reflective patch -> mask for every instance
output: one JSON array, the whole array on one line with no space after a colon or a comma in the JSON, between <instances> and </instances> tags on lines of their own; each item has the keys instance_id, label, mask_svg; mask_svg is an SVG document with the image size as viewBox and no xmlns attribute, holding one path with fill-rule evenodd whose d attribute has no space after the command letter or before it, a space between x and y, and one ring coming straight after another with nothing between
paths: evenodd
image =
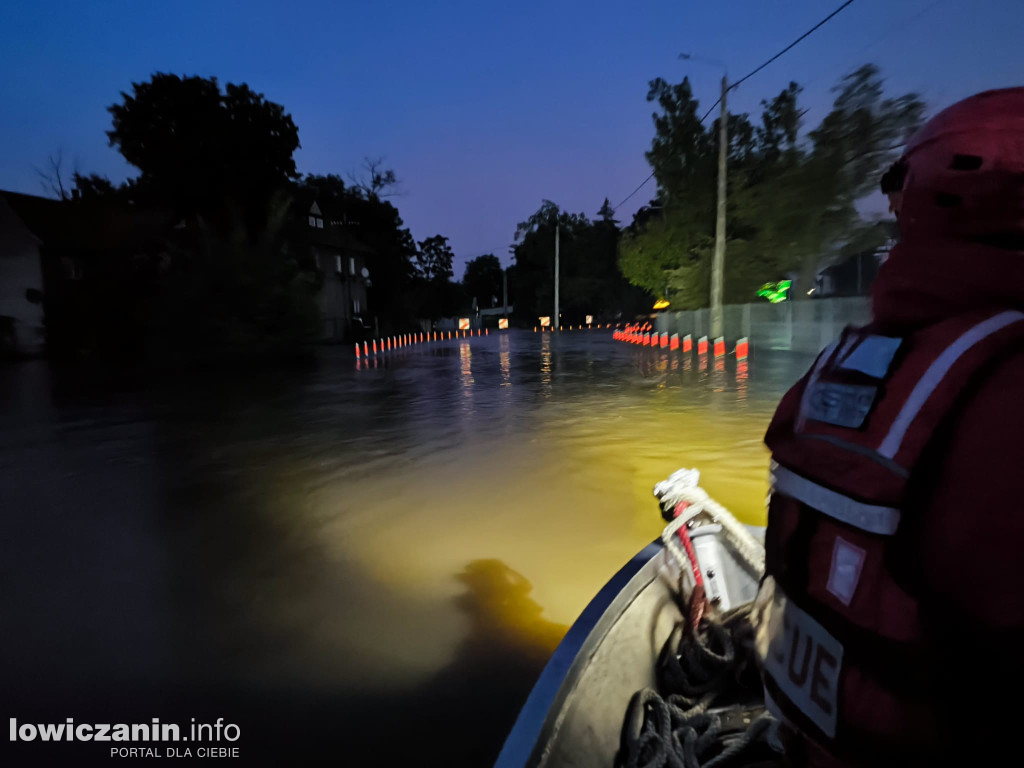
<instances>
[{"instance_id":1,"label":"reflective patch","mask_svg":"<svg viewBox=\"0 0 1024 768\"><path fill-rule=\"evenodd\" d=\"M838 344L838 339L824 349L817 359L811 372L807 383L801 396L799 415L796 425L796 431L803 431L808 412L808 403L810 394L819 378L822 370L834 352Z\"/></svg>"},{"instance_id":2,"label":"reflective patch","mask_svg":"<svg viewBox=\"0 0 1024 768\"><path fill-rule=\"evenodd\" d=\"M876 379L883 379L887 374L892 361L902 342L902 338L871 335L866 337L855 347L847 357L839 362L838 368L846 370L853 370L861 372Z\"/></svg>"},{"instance_id":3,"label":"reflective patch","mask_svg":"<svg viewBox=\"0 0 1024 768\"><path fill-rule=\"evenodd\" d=\"M829 738L835 738L838 703L838 687L843 654L843 646L819 624L785 597L776 584L767 619L767 647L763 648L762 657L765 671L796 707Z\"/></svg>"},{"instance_id":4,"label":"reflective patch","mask_svg":"<svg viewBox=\"0 0 1024 768\"><path fill-rule=\"evenodd\" d=\"M1024 313L1014 310L1009 310L991 317L976 325L956 339L931 365L916 385L890 428L889 432L879 447L878 453L887 458L894 459L899 450L904 437L911 424L928 399L958 359L975 345L994 333L1009 325L1024 320Z\"/></svg>"},{"instance_id":5,"label":"reflective patch","mask_svg":"<svg viewBox=\"0 0 1024 768\"><path fill-rule=\"evenodd\" d=\"M857 501L811 481L777 464L773 467L770 479L772 491L784 494L834 519L868 532L884 535L892 535L898 530L901 514L897 508L868 504Z\"/></svg>"},{"instance_id":6,"label":"reflective patch","mask_svg":"<svg viewBox=\"0 0 1024 768\"><path fill-rule=\"evenodd\" d=\"M864 562L866 558L866 551L837 536L834 545L829 578L826 589L846 606L850 605L854 596Z\"/></svg>"},{"instance_id":7,"label":"reflective patch","mask_svg":"<svg viewBox=\"0 0 1024 768\"><path fill-rule=\"evenodd\" d=\"M877 387L866 385L855 385L824 381L818 381L813 384L807 401L805 414L808 418L842 427L859 428L870 411L877 393Z\"/></svg>"}]
</instances>

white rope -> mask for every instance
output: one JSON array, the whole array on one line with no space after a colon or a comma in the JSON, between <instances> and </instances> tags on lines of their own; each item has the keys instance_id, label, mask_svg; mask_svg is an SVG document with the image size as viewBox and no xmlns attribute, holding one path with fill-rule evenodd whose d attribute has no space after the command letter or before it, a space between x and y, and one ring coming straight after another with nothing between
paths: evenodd
<instances>
[{"instance_id":1,"label":"white rope","mask_svg":"<svg viewBox=\"0 0 1024 768\"><path fill-rule=\"evenodd\" d=\"M687 502L689 506L663 530L662 539L666 547L682 566L684 571L689 572L691 566L685 551L678 543L677 531L701 512L706 512L720 525L738 555L759 575L764 572L764 549L744 525L723 506L712 499L699 485L699 471L695 469L680 469L654 487L654 494L663 505L673 508L681 502Z\"/></svg>"}]
</instances>

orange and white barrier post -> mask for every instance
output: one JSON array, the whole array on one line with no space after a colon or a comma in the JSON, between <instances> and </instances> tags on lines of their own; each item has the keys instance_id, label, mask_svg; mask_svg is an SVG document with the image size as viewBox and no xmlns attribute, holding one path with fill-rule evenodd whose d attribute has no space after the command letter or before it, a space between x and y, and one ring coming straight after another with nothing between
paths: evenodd
<instances>
[{"instance_id":1,"label":"orange and white barrier post","mask_svg":"<svg viewBox=\"0 0 1024 768\"><path fill-rule=\"evenodd\" d=\"M692 352L692 335L688 334L683 337L682 343L682 348L683 352Z\"/></svg>"},{"instance_id":2,"label":"orange and white barrier post","mask_svg":"<svg viewBox=\"0 0 1024 768\"><path fill-rule=\"evenodd\" d=\"M714 355L716 358L724 356L726 353L726 348L724 338L720 337L715 339L714 346Z\"/></svg>"},{"instance_id":3,"label":"orange and white barrier post","mask_svg":"<svg viewBox=\"0 0 1024 768\"><path fill-rule=\"evenodd\" d=\"M360 345L358 343L356 344L355 345L355 356L358 361L361 357Z\"/></svg>"},{"instance_id":4,"label":"orange and white barrier post","mask_svg":"<svg viewBox=\"0 0 1024 768\"><path fill-rule=\"evenodd\" d=\"M697 348L698 354L702 355L707 354L708 350L708 339L706 336L702 336L698 341Z\"/></svg>"},{"instance_id":5,"label":"orange and white barrier post","mask_svg":"<svg viewBox=\"0 0 1024 768\"><path fill-rule=\"evenodd\" d=\"M669 344L669 336L667 332L663 332L660 337L660 348L667 348Z\"/></svg>"},{"instance_id":6,"label":"orange and white barrier post","mask_svg":"<svg viewBox=\"0 0 1024 768\"><path fill-rule=\"evenodd\" d=\"M669 341L669 346L670 350L678 350L680 345L679 342L679 338L678 334L672 334Z\"/></svg>"},{"instance_id":7,"label":"orange and white barrier post","mask_svg":"<svg viewBox=\"0 0 1024 768\"><path fill-rule=\"evenodd\" d=\"M748 355L749 347L748 339L745 337L738 340L736 344L735 351L736 358L739 360L747 359Z\"/></svg>"}]
</instances>

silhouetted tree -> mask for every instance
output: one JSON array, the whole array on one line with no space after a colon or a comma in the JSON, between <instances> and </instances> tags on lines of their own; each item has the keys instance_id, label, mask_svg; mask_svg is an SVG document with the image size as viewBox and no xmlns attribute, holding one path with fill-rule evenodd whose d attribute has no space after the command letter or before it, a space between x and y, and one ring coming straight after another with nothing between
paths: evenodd
<instances>
[{"instance_id":1,"label":"silhouetted tree","mask_svg":"<svg viewBox=\"0 0 1024 768\"><path fill-rule=\"evenodd\" d=\"M125 196L128 187L122 186L115 186L108 178L95 174L83 175L76 172L73 176L74 188L83 199L105 199L112 200Z\"/></svg>"},{"instance_id":2,"label":"silhouetted tree","mask_svg":"<svg viewBox=\"0 0 1024 768\"><path fill-rule=\"evenodd\" d=\"M350 180L353 185L353 189L363 196L368 199L378 199L396 194L395 189L399 182L394 171L383 167L384 157L372 158L367 157L363 160L362 174L350 174Z\"/></svg>"},{"instance_id":3,"label":"silhouetted tree","mask_svg":"<svg viewBox=\"0 0 1024 768\"><path fill-rule=\"evenodd\" d=\"M792 82L771 100L762 101L761 125L754 127L744 115L729 115L727 245L725 284L725 300L738 303L752 300L759 285L799 271L801 284L811 284L819 265L863 227L855 202L874 188L881 172L894 158L899 143L920 122L924 105L914 93L885 100L878 68L867 64L843 78L833 90L838 94L830 114L801 142L800 86ZM654 114L655 136L647 156L658 184L657 204L639 211L620 245L620 267L633 284L654 293L667 295L676 309L708 306L710 288L710 263L714 240L717 176L717 122L706 128L699 122L698 105L687 80L673 86L660 79L651 82L648 99L657 102L662 112Z\"/></svg>"},{"instance_id":4,"label":"silhouetted tree","mask_svg":"<svg viewBox=\"0 0 1024 768\"><path fill-rule=\"evenodd\" d=\"M71 198L71 190L65 183L64 177L65 173L63 167L63 150L58 150L56 155L52 154L48 156L48 167L44 169L35 167L36 173L39 177L44 190L58 199L65 200Z\"/></svg>"},{"instance_id":5,"label":"silhouetted tree","mask_svg":"<svg viewBox=\"0 0 1024 768\"><path fill-rule=\"evenodd\" d=\"M222 92L216 78L185 77L157 72L146 82L133 83L131 93L122 93L122 102L108 107L114 124L106 136L128 162L140 170L136 193L150 201L171 206L179 214L215 219L226 225L232 218L231 209L241 210L247 226L255 230L262 224L257 220L272 197L297 177L293 154L299 146L298 129L281 105L266 100L247 86L228 83Z\"/></svg>"},{"instance_id":6,"label":"silhouetted tree","mask_svg":"<svg viewBox=\"0 0 1024 768\"><path fill-rule=\"evenodd\" d=\"M514 279L516 316L521 319L550 315L553 310L554 252L556 223L559 231L560 277L560 310L566 323L581 323L587 314L611 320L623 314L630 315L645 303L643 294L630 288L617 267L618 227L612 218L590 223L585 215L562 212L555 203L544 199L540 208L516 228L515 266ZM608 213L611 206L601 206Z\"/></svg>"},{"instance_id":7,"label":"silhouetted tree","mask_svg":"<svg viewBox=\"0 0 1024 768\"><path fill-rule=\"evenodd\" d=\"M420 242L418 251L415 257L416 275L426 281L447 280L453 276L452 265L454 255L448 244L448 238L440 235L436 235Z\"/></svg>"},{"instance_id":8,"label":"silhouetted tree","mask_svg":"<svg viewBox=\"0 0 1024 768\"><path fill-rule=\"evenodd\" d=\"M480 308L487 308L493 306L495 302L501 300L503 293L503 273L500 262L493 254L486 254L469 261L466 266L462 283L470 299L476 298Z\"/></svg>"},{"instance_id":9,"label":"silhouetted tree","mask_svg":"<svg viewBox=\"0 0 1024 768\"><path fill-rule=\"evenodd\" d=\"M255 232L238 218L227 230L199 224L198 231L190 234L184 247L172 247L170 267L150 317L151 354L155 362L176 365L218 365L257 362L268 358L291 359L304 357L316 342L321 323L314 299L316 284L311 273L301 270L283 238L290 202L287 192L280 192L269 201L263 215L264 226Z\"/></svg>"}]
</instances>

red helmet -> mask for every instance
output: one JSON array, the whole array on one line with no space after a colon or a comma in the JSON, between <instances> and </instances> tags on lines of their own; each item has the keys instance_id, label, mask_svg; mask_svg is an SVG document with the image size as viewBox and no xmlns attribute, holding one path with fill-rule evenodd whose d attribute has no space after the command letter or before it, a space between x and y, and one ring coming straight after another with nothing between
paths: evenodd
<instances>
[{"instance_id":1,"label":"red helmet","mask_svg":"<svg viewBox=\"0 0 1024 768\"><path fill-rule=\"evenodd\" d=\"M897 167L903 174L900 226L906 240L968 240L1024 249L1024 86L980 93L954 104L931 119L911 138ZM889 191L895 191L891 172L887 176Z\"/></svg>"}]
</instances>

